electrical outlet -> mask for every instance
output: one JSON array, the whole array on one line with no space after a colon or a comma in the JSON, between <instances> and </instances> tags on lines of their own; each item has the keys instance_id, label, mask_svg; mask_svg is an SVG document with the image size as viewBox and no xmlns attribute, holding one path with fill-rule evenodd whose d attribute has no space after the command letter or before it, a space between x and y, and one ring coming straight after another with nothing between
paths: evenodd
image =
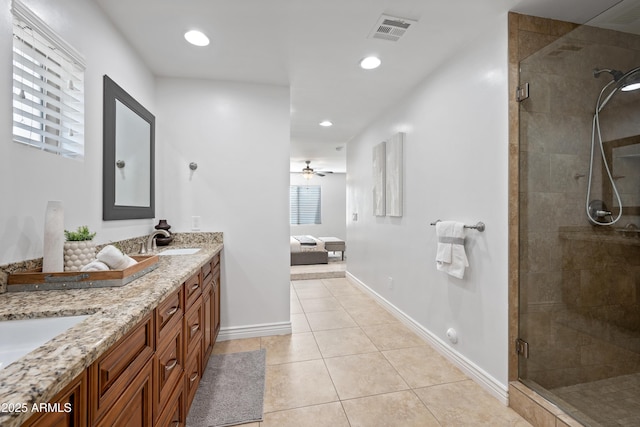
<instances>
[{"instance_id":1,"label":"electrical outlet","mask_svg":"<svg viewBox=\"0 0 640 427\"><path fill-rule=\"evenodd\" d=\"M192 216L192 231L198 231L200 230L201 218L200 216Z\"/></svg>"},{"instance_id":2,"label":"electrical outlet","mask_svg":"<svg viewBox=\"0 0 640 427\"><path fill-rule=\"evenodd\" d=\"M392 277L388 277L387 280L387 286L389 290L392 290L394 287L394 282Z\"/></svg>"}]
</instances>

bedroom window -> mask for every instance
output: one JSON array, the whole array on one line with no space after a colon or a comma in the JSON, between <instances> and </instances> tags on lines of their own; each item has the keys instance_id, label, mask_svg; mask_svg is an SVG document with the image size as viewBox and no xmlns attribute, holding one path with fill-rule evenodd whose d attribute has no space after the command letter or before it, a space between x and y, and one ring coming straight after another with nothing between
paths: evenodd
<instances>
[{"instance_id":1,"label":"bedroom window","mask_svg":"<svg viewBox=\"0 0 640 427\"><path fill-rule=\"evenodd\" d=\"M13 141L68 158L82 160L84 156L84 60L75 50L63 40L38 17L18 0L12 2L13 28Z\"/></svg>"},{"instance_id":2,"label":"bedroom window","mask_svg":"<svg viewBox=\"0 0 640 427\"><path fill-rule=\"evenodd\" d=\"M290 225L321 224L321 186L290 186Z\"/></svg>"}]
</instances>

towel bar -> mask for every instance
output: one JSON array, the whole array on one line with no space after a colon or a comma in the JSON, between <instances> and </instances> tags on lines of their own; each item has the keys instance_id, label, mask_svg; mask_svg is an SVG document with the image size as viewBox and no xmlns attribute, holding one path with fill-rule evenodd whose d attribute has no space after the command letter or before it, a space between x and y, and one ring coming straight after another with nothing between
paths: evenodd
<instances>
[{"instance_id":1,"label":"towel bar","mask_svg":"<svg viewBox=\"0 0 640 427\"><path fill-rule=\"evenodd\" d=\"M478 222L477 224L473 225L464 225L464 228L473 229L475 229L481 232L484 232L485 230L485 224L482 222ZM442 220L437 220L434 222L430 223L431 226L435 226L437 222L439 222Z\"/></svg>"}]
</instances>

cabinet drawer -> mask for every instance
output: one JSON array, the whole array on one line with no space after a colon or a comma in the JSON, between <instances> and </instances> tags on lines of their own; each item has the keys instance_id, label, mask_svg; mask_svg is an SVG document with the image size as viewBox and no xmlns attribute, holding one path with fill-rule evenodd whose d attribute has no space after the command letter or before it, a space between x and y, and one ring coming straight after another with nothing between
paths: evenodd
<instances>
[{"instance_id":1,"label":"cabinet drawer","mask_svg":"<svg viewBox=\"0 0 640 427\"><path fill-rule=\"evenodd\" d=\"M191 354L189 354L186 366L184 382L184 388L187 401L187 414L198 388L202 374L201 368L202 362L202 355L201 348L199 348Z\"/></svg>"},{"instance_id":2,"label":"cabinet drawer","mask_svg":"<svg viewBox=\"0 0 640 427\"><path fill-rule=\"evenodd\" d=\"M37 413L28 419L22 426L25 427L48 427L52 426L59 427L66 426L83 427L87 426L87 391L86 370L53 398L49 403L60 404L61 411L54 412L45 412Z\"/></svg>"},{"instance_id":3,"label":"cabinet drawer","mask_svg":"<svg viewBox=\"0 0 640 427\"><path fill-rule=\"evenodd\" d=\"M155 424L155 427L178 427L185 426L186 422L186 415L188 410L184 404L185 391L181 383L173 392L169 397L167 401L166 406L163 411L159 415Z\"/></svg>"},{"instance_id":4,"label":"cabinet drawer","mask_svg":"<svg viewBox=\"0 0 640 427\"><path fill-rule=\"evenodd\" d=\"M182 295L182 287L181 287L170 295L159 305L155 311L156 313L156 320L158 331L158 342L166 335L166 329L172 327L177 322L181 322L184 312L184 307Z\"/></svg>"},{"instance_id":5,"label":"cabinet drawer","mask_svg":"<svg viewBox=\"0 0 640 427\"><path fill-rule=\"evenodd\" d=\"M195 302L202 292L202 287L201 278L200 274L195 274L184 283L185 301L186 299L185 309L188 310Z\"/></svg>"},{"instance_id":6,"label":"cabinet drawer","mask_svg":"<svg viewBox=\"0 0 640 427\"><path fill-rule=\"evenodd\" d=\"M161 412L164 407L168 398L178 382L182 382L185 361L184 356L182 322L181 322L172 327L166 332L171 332L164 341L159 342L156 354L157 364L156 376L157 380L156 386L158 389L158 407Z\"/></svg>"},{"instance_id":7,"label":"cabinet drawer","mask_svg":"<svg viewBox=\"0 0 640 427\"><path fill-rule=\"evenodd\" d=\"M205 288L205 292L203 296L203 301L202 305L203 309L203 336L202 341L203 357L202 372L206 367L213 348L213 332L214 314L212 310L214 301L213 288L212 286Z\"/></svg>"},{"instance_id":8,"label":"cabinet drawer","mask_svg":"<svg viewBox=\"0 0 640 427\"><path fill-rule=\"evenodd\" d=\"M110 408L145 364L153 355L155 346L154 337L153 317L149 314L131 331L122 338L89 367L89 388L92 398L90 404L90 420L96 421Z\"/></svg>"},{"instance_id":9,"label":"cabinet drawer","mask_svg":"<svg viewBox=\"0 0 640 427\"><path fill-rule=\"evenodd\" d=\"M187 356L196 346L200 347L204 329L203 316L202 297L199 297L194 305L187 311L187 315L185 317L185 322L184 339L186 344Z\"/></svg>"},{"instance_id":10,"label":"cabinet drawer","mask_svg":"<svg viewBox=\"0 0 640 427\"><path fill-rule=\"evenodd\" d=\"M100 427L125 426L148 426L152 424L153 416L153 376L152 361L149 361L130 382L113 406L97 424L91 424Z\"/></svg>"},{"instance_id":11,"label":"cabinet drawer","mask_svg":"<svg viewBox=\"0 0 640 427\"><path fill-rule=\"evenodd\" d=\"M220 256L221 255L217 254L208 262L202 267L202 271L203 283L207 283L208 279L209 281L211 276L213 271L220 263Z\"/></svg>"}]
</instances>

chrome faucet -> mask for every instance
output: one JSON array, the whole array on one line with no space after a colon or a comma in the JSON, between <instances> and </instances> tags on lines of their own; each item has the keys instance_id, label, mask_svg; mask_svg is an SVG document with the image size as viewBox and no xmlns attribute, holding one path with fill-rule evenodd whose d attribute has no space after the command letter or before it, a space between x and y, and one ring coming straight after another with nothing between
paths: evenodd
<instances>
[{"instance_id":1,"label":"chrome faucet","mask_svg":"<svg viewBox=\"0 0 640 427\"><path fill-rule=\"evenodd\" d=\"M155 237L161 234L166 237L170 237L170 233L168 231L160 229L155 231L149 235L149 237L147 241L147 252L151 252L156 250L156 244Z\"/></svg>"}]
</instances>

